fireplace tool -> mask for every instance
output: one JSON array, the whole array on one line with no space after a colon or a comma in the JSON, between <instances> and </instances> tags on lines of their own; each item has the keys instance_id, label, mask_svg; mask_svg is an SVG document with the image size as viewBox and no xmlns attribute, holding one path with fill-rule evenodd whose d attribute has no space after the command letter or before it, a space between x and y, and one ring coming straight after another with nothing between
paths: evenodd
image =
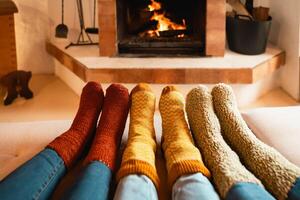
<instances>
[{"instance_id":1,"label":"fireplace tool","mask_svg":"<svg viewBox=\"0 0 300 200\"><path fill-rule=\"evenodd\" d=\"M80 33L79 35L76 43L72 43L72 42L64 48L66 49L72 46L77 46L94 45L98 45L98 43L93 42L91 38L87 32L86 31L84 21L83 11L82 0L76 0L80 25ZM84 36L85 34L87 37L87 41Z\"/></svg>"},{"instance_id":2,"label":"fireplace tool","mask_svg":"<svg viewBox=\"0 0 300 200\"><path fill-rule=\"evenodd\" d=\"M96 0L94 0L94 5L93 10L94 8L93 13L93 27L89 27L85 29L86 32L92 34L98 34L99 30L96 26Z\"/></svg>"},{"instance_id":3,"label":"fireplace tool","mask_svg":"<svg viewBox=\"0 0 300 200\"><path fill-rule=\"evenodd\" d=\"M62 0L62 16L61 14L62 19L62 23L57 26L56 28L56 32L55 36L59 38L67 38L68 32L68 28L64 23L64 0Z\"/></svg>"}]
</instances>

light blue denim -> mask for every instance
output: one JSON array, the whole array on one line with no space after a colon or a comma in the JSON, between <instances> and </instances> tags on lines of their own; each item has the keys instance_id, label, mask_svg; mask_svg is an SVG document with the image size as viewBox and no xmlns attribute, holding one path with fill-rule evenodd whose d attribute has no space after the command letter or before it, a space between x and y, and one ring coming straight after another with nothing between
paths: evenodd
<instances>
[{"instance_id":1,"label":"light blue denim","mask_svg":"<svg viewBox=\"0 0 300 200\"><path fill-rule=\"evenodd\" d=\"M172 191L172 199L175 200L199 200L197 199L206 200L219 200L219 197L212 185L207 178L200 173L196 173L194 174L182 176L177 180L173 186ZM113 200L157 200L158 198L157 192L155 187L153 183L147 176L143 175L129 175L120 180Z\"/></svg>"},{"instance_id":2,"label":"light blue denim","mask_svg":"<svg viewBox=\"0 0 300 200\"><path fill-rule=\"evenodd\" d=\"M60 180L66 172L66 168L63 161L54 150L49 149L45 149L24 164L13 172L0 182L0 200L34 200L38 199L42 200L50 198L56 186Z\"/></svg>"}]
</instances>

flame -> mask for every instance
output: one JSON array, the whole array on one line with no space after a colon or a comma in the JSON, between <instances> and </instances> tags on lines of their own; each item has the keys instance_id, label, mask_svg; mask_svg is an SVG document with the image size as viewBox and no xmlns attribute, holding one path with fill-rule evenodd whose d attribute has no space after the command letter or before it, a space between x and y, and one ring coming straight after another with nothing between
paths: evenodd
<instances>
[{"instance_id":1,"label":"flame","mask_svg":"<svg viewBox=\"0 0 300 200\"><path fill-rule=\"evenodd\" d=\"M160 10L161 8L161 3L157 2L153 0L151 0L151 4L149 5L148 6L149 11L153 12L152 11Z\"/></svg>"},{"instance_id":2,"label":"flame","mask_svg":"<svg viewBox=\"0 0 300 200\"><path fill-rule=\"evenodd\" d=\"M151 0L151 4L149 5L148 6L149 11L154 11L154 13L151 18L151 20L154 20L158 22L155 30L151 30L147 31L147 33L150 37L159 36L160 36L159 32L161 31L174 30L185 30L186 28L185 20L183 18L183 20L182 24L178 24L174 22L171 21L171 19L167 18L164 13L157 12L162 9L161 3L154 1L156 0ZM180 35L180 37L184 37L184 33L183 35Z\"/></svg>"}]
</instances>

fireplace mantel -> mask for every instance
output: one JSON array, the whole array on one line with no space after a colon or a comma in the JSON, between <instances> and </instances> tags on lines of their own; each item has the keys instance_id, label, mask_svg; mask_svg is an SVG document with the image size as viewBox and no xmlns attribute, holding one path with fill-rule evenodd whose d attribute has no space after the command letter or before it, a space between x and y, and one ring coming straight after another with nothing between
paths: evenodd
<instances>
[{"instance_id":1,"label":"fireplace mantel","mask_svg":"<svg viewBox=\"0 0 300 200\"><path fill-rule=\"evenodd\" d=\"M210 56L224 56L225 50L225 34L226 4L226 0L206 0L206 18L205 25L206 23L205 34L205 55ZM116 0L98 0L98 20L100 29L99 32L99 42L100 56L115 56L118 54L117 39L117 5Z\"/></svg>"}]
</instances>

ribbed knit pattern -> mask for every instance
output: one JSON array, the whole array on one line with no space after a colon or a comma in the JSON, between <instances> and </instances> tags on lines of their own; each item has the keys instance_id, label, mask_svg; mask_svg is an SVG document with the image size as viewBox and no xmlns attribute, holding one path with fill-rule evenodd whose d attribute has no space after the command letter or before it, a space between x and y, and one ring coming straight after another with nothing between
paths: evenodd
<instances>
[{"instance_id":1,"label":"ribbed knit pattern","mask_svg":"<svg viewBox=\"0 0 300 200\"><path fill-rule=\"evenodd\" d=\"M168 174L168 180L170 188L178 178L183 175L191 174L199 172L208 177L210 176L210 173L203 163L199 150L195 147L192 136L190 133L185 117L184 108L184 99L181 93L177 91L175 87L171 86L168 86L163 89L160 100L159 105L159 109L161 114L162 120L162 145L165 155Z\"/></svg>"},{"instance_id":2,"label":"ribbed knit pattern","mask_svg":"<svg viewBox=\"0 0 300 200\"><path fill-rule=\"evenodd\" d=\"M159 181L155 165L156 142L154 128L153 119L154 121L155 101L155 96L151 90L150 86L146 84L138 84L133 90L131 94L130 122L129 132L127 144L122 158L122 162L121 167L117 175L117 179L118 181L122 178L128 175L133 174L141 174L145 175L151 179L158 189Z\"/></svg>"},{"instance_id":3,"label":"ribbed knit pattern","mask_svg":"<svg viewBox=\"0 0 300 200\"><path fill-rule=\"evenodd\" d=\"M265 144L256 138L243 119L239 112L234 94L231 87L224 84L219 84L213 88L212 92L215 111L220 121L223 135L228 144L232 147L233 150L237 152L241 160L251 172L255 174L262 182L267 189L279 200L285 199L288 197L288 193L298 177L300 176L300 169L285 158L277 151L273 148Z\"/></svg>"},{"instance_id":4,"label":"ribbed knit pattern","mask_svg":"<svg viewBox=\"0 0 300 200\"><path fill-rule=\"evenodd\" d=\"M108 166L112 170L114 170L117 156L119 149L121 140L124 130L129 109L129 94L127 88L119 84L112 84L107 88L103 106L102 112L95 136L92 145L88 154L85 160L85 164L94 161L99 161L103 163Z\"/></svg>"},{"instance_id":5,"label":"ribbed knit pattern","mask_svg":"<svg viewBox=\"0 0 300 200\"><path fill-rule=\"evenodd\" d=\"M240 182L250 182L258 184L261 184L260 181L243 166L235 152L227 145L222 136L219 122L214 112L211 94L205 86L200 86L193 89L188 93L186 103L186 108L189 124L197 145L201 151L205 162L212 174L213 180L222 198L225 199L228 192L233 185Z\"/></svg>"},{"instance_id":6,"label":"ribbed knit pattern","mask_svg":"<svg viewBox=\"0 0 300 200\"><path fill-rule=\"evenodd\" d=\"M74 120L69 130L64 133L49 144L47 147L55 150L58 154L64 161L67 168L70 168L79 157L83 151L84 148L87 142L93 134L96 129L97 122L101 109L104 97L103 91L101 87L98 83L94 82L88 82L82 91L79 108L76 115Z\"/></svg>"}]
</instances>

